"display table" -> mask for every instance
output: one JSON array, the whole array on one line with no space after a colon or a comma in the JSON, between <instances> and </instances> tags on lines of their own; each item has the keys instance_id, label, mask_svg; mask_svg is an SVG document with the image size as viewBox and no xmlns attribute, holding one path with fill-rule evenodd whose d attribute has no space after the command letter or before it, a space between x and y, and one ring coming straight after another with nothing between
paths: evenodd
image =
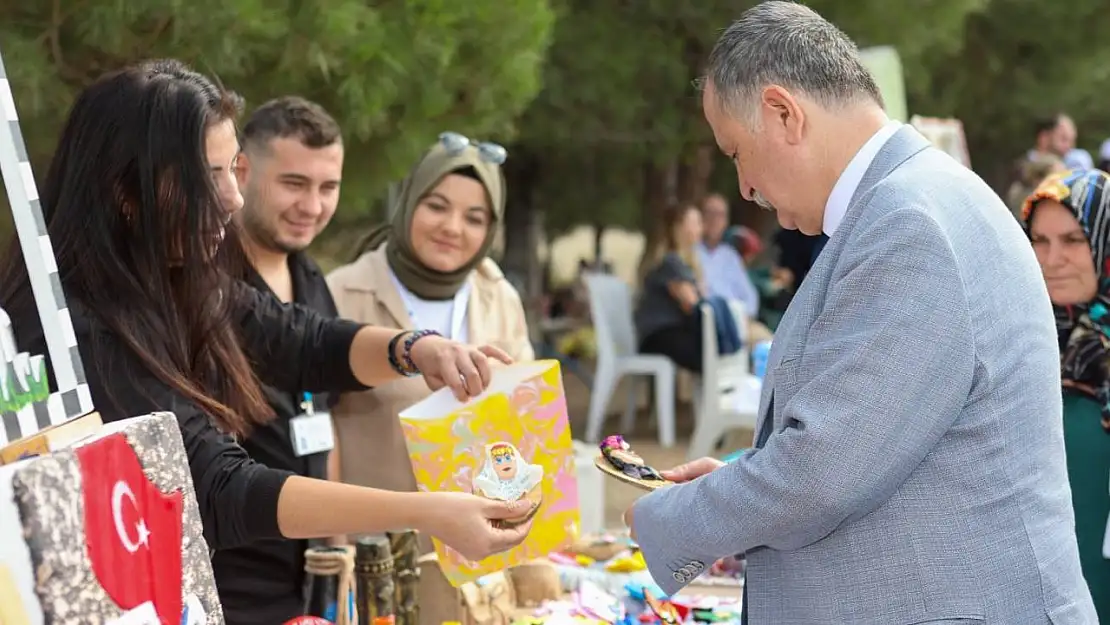
<instances>
[{"instance_id":1,"label":"display table","mask_svg":"<svg viewBox=\"0 0 1110 625\"><path fill-rule=\"evenodd\" d=\"M570 551L485 577L459 588L463 611L460 621L466 625L532 625L569 622L623 624L660 622L658 616L647 604L647 598L666 599L651 578L636 547L627 538L601 537L583 539ZM678 620L729 623L738 619L742 595L742 580L730 575L707 576L697 580L669 601L682 617Z\"/></svg>"}]
</instances>

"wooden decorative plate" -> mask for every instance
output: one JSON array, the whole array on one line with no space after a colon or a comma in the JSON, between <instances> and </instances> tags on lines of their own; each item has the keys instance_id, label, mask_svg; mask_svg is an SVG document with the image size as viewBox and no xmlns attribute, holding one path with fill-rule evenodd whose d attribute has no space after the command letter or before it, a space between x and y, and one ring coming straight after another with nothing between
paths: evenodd
<instances>
[{"instance_id":1,"label":"wooden decorative plate","mask_svg":"<svg viewBox=\"0 0 1110 625\"><path fill-rule=\"evenodd\" d=\"M662 487L673 485L675 483L667 480L644 480L631 477L611 465L604 455L600 454L595 458L595 466L604 473L618 480L646 491L653 491Z\"/></svg>"}]
</instances>

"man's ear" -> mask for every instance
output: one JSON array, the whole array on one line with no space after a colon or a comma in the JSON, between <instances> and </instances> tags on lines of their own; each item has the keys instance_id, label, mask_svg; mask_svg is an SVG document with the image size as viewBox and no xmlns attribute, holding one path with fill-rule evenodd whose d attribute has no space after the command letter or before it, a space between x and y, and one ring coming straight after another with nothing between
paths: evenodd
<instances>
[{"instance_id":1,"label":"man's ear","mask_svg":"<svg viewBox=\"0 0 1110 625\"><path fill-rule=\"evenodd\" d=\"M244 188L249 175L252 164L247 151L243 149L236 160L235 174L238 185L240 189Z\"/></svg>"},{"instance_id":2,"label":"man's ear","mask_svg":"<svg viewBox=\"0 0 1110 625\"><path fill-rule=\"evenodd\" d=\"M786 89L778 85L769 85L761 92L761 107L764 117L764 128L773 128L783 136L788 144L796 144L800 142L804 133L806 118L805 111L798 100Z\"/></svg>"}]
</instances>

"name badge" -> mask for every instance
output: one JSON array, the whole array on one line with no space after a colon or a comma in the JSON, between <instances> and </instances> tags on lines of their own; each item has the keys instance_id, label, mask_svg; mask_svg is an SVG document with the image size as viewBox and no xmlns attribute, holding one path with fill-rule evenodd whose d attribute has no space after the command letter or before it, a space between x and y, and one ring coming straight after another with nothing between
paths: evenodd
<instances>
[{"instance_id":1,"label":"name badge","mask_svg":"<svg viewBox=\"0 0 1110 625\"><path fill-rule=\"evenodd\" d=\"M299 457L330 451L334 448L334 435L330 413L326 412L317 412L312 414L303 414L290 420L290 429L294 454Z\"/></svg>"}]
</instances>

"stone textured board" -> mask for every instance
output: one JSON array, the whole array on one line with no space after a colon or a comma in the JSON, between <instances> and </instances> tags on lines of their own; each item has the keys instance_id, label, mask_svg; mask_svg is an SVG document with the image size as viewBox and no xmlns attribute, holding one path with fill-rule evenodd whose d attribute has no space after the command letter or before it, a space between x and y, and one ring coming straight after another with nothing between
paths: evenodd
<instances>
[{"instance_id":1,"label":"stone textured board","mask_svg":"<svg viewBox=\"0 0 1110 625\"><path fill-rule=\"evenodd\" d=\"M84 531L84 506L81 494L81 479L77 457L72 448L28 460L4 468L14 471L12 489L21 514L24 534L29 547L36 577L36 591L46 623L71 624L105 622L120 617L123 612L108 596L94 575L87 554ZM78 443L77 447L113 433L122 433L138 457L146 477L165 494L179 489L183 495L182 556L182 590L185 601L194 594L207 616L207 624L220 625L223 620L186 456L176 419L172 413L158 413L105 425L100 435Z\"/></svg>"}]
</instances>

